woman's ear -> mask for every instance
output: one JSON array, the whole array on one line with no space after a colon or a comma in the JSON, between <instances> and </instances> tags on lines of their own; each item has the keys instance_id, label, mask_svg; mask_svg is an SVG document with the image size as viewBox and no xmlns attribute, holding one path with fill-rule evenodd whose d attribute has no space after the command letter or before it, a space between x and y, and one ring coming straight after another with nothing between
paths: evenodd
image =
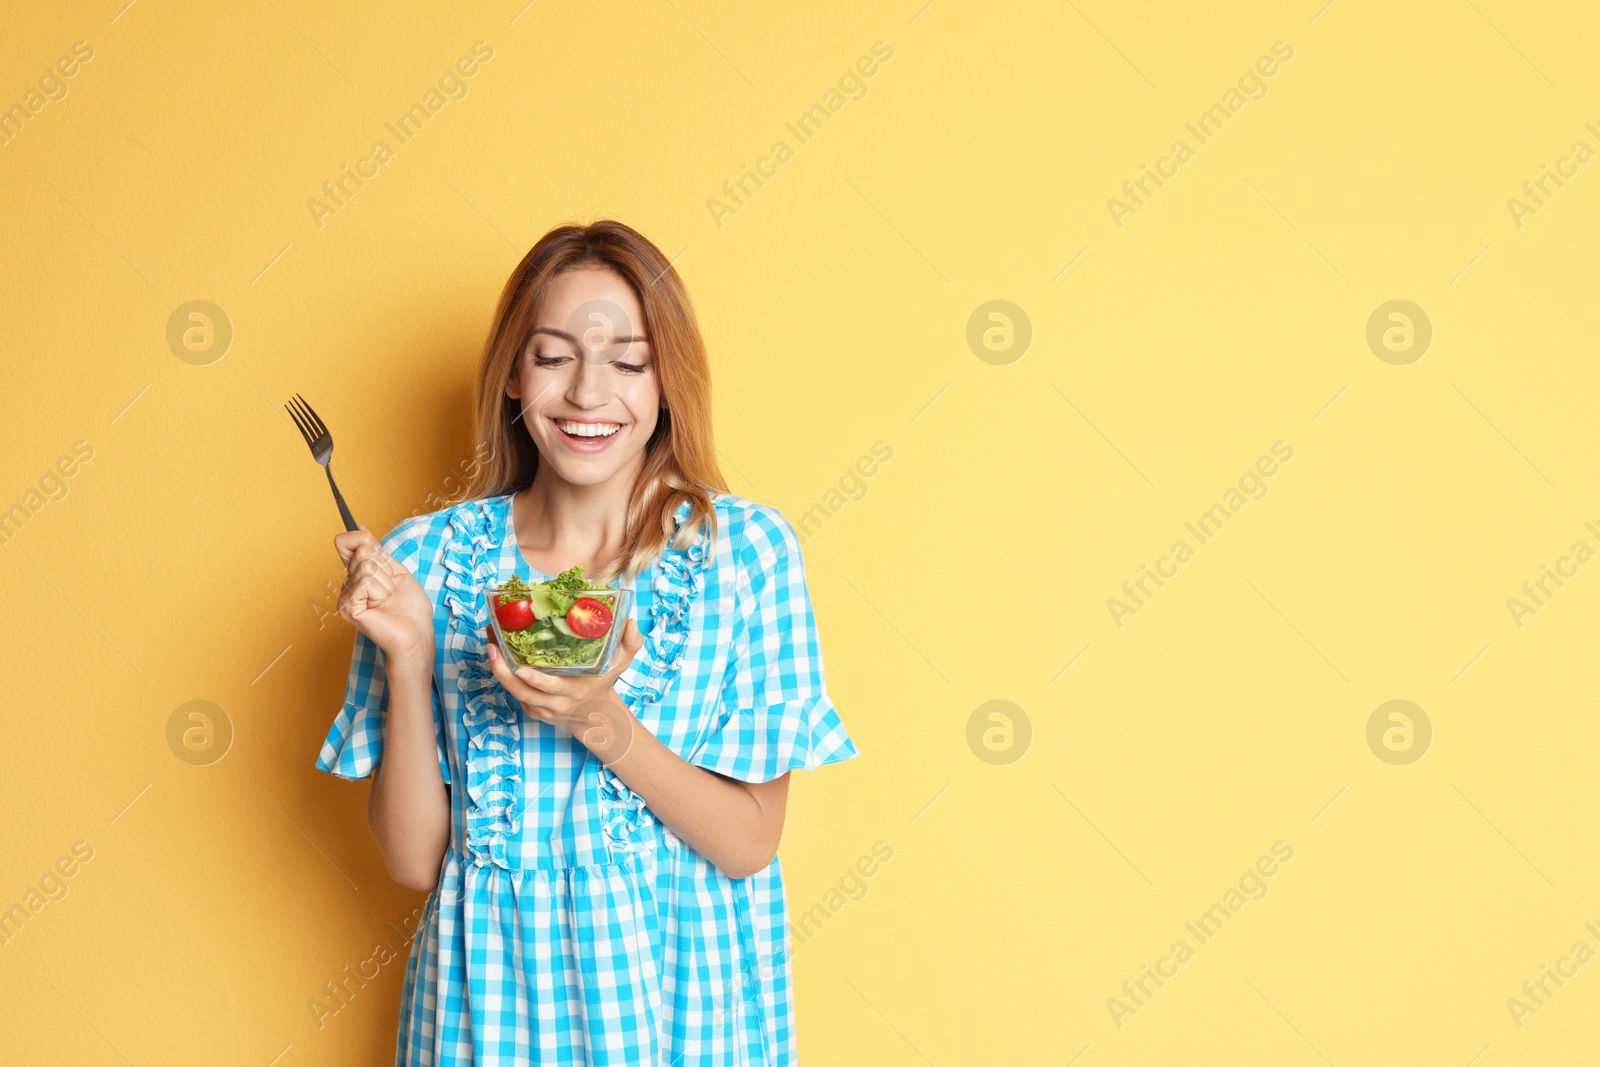
<instances>
[{"instance_id":1,"label":"woman's ear","mask_svg":"<svg viewBox=\"0 0 1600 1067\"><path fill-rule=\"evenodd\" d=\"M507 368L504 392L507 397L516 400L520 400L520 385L517 372L522 360L520 351L511 361Z\"/></svg>"}]
</instances>

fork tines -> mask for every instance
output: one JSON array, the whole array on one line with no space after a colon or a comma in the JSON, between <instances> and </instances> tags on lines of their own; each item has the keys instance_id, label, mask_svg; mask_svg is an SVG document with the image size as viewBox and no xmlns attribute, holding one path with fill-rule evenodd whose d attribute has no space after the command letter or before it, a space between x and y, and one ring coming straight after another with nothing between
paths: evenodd
<instances>
[{"instance_id":1,"label":"fork tines","mask_svg":"<svg viewBox=\"0 0 1600 1067\"><path fill-rule=\"evenodd\" d=\"M325 438L331 437L325 425L303 398L297 393L285 406L308 445L315 453L321 446Z\"/></svg>"}]
</instances>

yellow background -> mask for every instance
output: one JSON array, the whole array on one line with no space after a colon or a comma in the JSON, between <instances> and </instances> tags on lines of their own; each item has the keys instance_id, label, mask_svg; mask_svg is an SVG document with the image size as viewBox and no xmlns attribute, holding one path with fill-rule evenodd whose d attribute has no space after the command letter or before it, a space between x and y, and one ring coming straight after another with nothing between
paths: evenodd
<instances>
[{"instance_id":1,"label":"yellow background","mask_svg":"<svg viewBox=\"0 0 1600 1067\"><path fill-rule=\"evenodd\" d=\"M1500 1L1204 5L831 3L756 10L689 0L621 4L329 5L290 0L234 5L111 2L13 11L3 40L5 107L82 39L95 55L0 153L5 218L2 508L18 504L80 439L95 455L2 549L6 731L0 909L20 903L77 840L95 854L0 952L0 1028L10 1063L382 1064L390 1061L404 961L394 962L319 1030L306 1002L400 927L424 899L390 882L365 824L366 789L312 769L343 689L352 632L328 610L338 512L281 404L300 391L335 430L335 467L356 517L382 531L442 495L466 458L469 386L499 287L523 252L553 224L615 215L655 239L688 281L713 355L717 438L733 490L801 519L879 439L895 454L804 546L832 694L864 757L798 780L782 852L795 911L823 903L879 840L894 854L794 955L805 1064L1576 1064L1600 1042L1600 962L1590 962L1519 1028L1505 1002L1600 924L1594 663L1600 565L1589 563L1519 629L1505 603L1600 521L1593 446L1600 163L1590 162L1519 228L1505 203L1600 122L1592 11ZM1123 627L1105 604L1280 439L1295 457ZM480 39L495 53L411 142L319 229L306 205ZM1120 1028L1107 1005L1280 839L1295 857ZM1420 762L1390 766L1367 747L1368 716L1391 698L1424 708L1435 736ZM1423 359L1396 367L1367 348L1367 318L1391 298L1419 304L1435 329ZM224 308L235 337L220 361L191 366L166 344L168 316L194 298ZM235 733L221 761L193 767L167 745L168 718L197 698L222 707ZM1034 336L1021 360L993 366L967 346L968 317L994 298L1023 308ZM1022 759L995 766L968 745L968 719L991 699L1020 706L1033 733ZM1183 130L1281 39L1295 54L1207 145ZM895 53L808 144L784 131L880 39ZM1120 229L1105 202L1183 136L1196 156ZM782 137L795 154L735 215L715 222L706 202Z\"/></svg>"}]
</instances>

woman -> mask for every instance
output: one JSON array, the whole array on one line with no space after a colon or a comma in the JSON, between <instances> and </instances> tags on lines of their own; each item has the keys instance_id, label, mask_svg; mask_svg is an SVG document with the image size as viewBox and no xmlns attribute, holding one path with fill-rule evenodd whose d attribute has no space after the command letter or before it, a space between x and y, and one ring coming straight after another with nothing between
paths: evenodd
<instances>
[{"instance_id":1,"label":"woman","mask_svg":"<svg viewBox=\"0 0 1600 1067\"><path fill-rule=\"evenodd\" d=\"M523 259L504 288L485 348L475 398L480 449L488 455L463 503L404 521L379 542L364 528L334 538L348 571L338 611L358 629L345 698L316 766L346 779L373 776L368 820L394 879L430 894L408 958L396 1064L790 1065L797 1060L786 908L777 854L790 772L858 755L827 695L798 539L778 510L729 494L717 467L711 430L708 363L685 287L660 250L620 222L553 229ZM485 588L516 574L540 582L572 566L632 588L636 607L610 672L585 678L508 669L491 637Z\"/></svg>"}]
</instances>

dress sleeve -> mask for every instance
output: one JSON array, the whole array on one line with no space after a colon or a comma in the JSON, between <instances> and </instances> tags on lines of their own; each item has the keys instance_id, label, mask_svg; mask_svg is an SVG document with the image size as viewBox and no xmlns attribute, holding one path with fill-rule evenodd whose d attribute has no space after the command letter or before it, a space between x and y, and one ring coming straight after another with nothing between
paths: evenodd
<instances>
[{"instance_id":1,"label":"dress sleeve","mask_svg":"<svg viewBox=\"0 0 1600 1067\"><path fill-rule=\"evenodd\" d=\"M366 634L356 632L343 702L324 741L316 763L316 769L346 779L369 778L382 758L388 702L386 656ZM381 540L394 559L411 568L420 581L424 576L418 572L419 538L415 536L416 520L407 520ZM437 753L444 784L451 785L443 720L443 713L436 675L431 690Z\"/></svg>"},{"instance_id":2,"label":"dress sleeve","mask_svg":"<svg viewBox=\"0 0 1600 1067\"><path fill-rule=\"evenodd\" d=\"M791 525L775 509L765 508L750 513L738 552L739 565L750 585L741 595L741 621L737 626L729 673L722 692L722 721L688 760L705 769L747 782L766 782L797 768L811 770L860 755L847 733L826 690L817 629L807 587L799 542Z\"/></svg>"}]
</instances>

